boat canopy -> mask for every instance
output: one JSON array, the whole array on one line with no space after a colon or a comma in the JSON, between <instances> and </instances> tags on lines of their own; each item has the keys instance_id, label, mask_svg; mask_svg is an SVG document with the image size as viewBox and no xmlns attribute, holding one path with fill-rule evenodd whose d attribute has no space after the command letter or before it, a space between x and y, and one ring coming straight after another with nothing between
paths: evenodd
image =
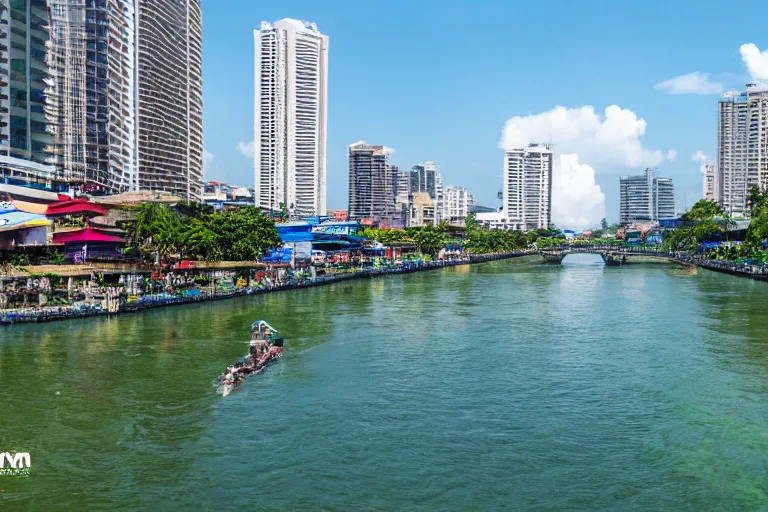
<instances>
[{"instance_id":1,"label":"boat canopy","mask_svg":"<svg viewBox=\"0 0 768 512\"><path fill-rule=\"evenodd\" d=\"M269 332L275 334L279 332L264 320L260 320L253 323L251 327L251 332Z\"/></svg>"}]
</instances>

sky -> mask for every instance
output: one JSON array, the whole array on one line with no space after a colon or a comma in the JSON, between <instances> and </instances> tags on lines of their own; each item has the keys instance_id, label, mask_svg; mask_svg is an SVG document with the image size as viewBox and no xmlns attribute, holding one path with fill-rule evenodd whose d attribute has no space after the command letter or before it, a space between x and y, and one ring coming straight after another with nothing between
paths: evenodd
<instances>
[{"instance_id":1,"label":"sky","mask_svg":"<svg viewBox=\"0 0 768 512\"><path fill-rule=\"evenodd\" d=\"M329 210L348 207L348 145L361 140L395 149L390 161L405 171L418 162L433 160L439 165L444 183L467 187L483 205L497 207L502 178L503 148L534 142L554 143L553 220L560 227L587 228L598 224L602 217L618 222L619 176L639 173L647 166L655 167L659 176L674 178L679 212L702 197L701 160L716 156L717 102L723 91L743 89L747 82L768 78L768 32L764 27L768 7L764 2L742 1L737 9L704 0L627 2L551 0L547 3L491 0L458 1L452 0L368 2L337 0L326 2L308 1L203 0L204 27L204 79L205 179L253 186L253 163L248 151L253 139L253 31L264 21L294 18L315 22L321 32L329 36L329 92L327 161Z\"/></svg>"}]
</instances>

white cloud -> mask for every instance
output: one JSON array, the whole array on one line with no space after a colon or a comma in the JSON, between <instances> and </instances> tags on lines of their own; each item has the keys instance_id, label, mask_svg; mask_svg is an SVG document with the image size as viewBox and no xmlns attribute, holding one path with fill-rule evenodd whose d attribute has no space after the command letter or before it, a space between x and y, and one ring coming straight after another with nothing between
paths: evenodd
<instances>
[{"instance_id":1,"label":"white cloud","mask_svg":"<svg viewBox=\"0 0 768 512\"><path fill-rule=\"evenodd\" d=\"M677 151L673 149L671 149L667 151L666 159L671 162L675 162L677 155Z\"/></svg>"},{"instance_id":2,"label":"white cloud","mask_svg":"<svg viewBox=\"0 0 768 512\"><path fill-rule=\"evenodd\" d=\"M692 155L692 159L701 163L700 170L702 174L706 174L706 165L709 161L708 156L701 151L699 150Z\"/></svg>"},{"instance_id":3,"label":"white cloud","mask_svg":"<svg viewBox=\"0 0 768 512\"><path fill-rule=\"evenodd\" d=\"M203 172L211 171L214 158L214 154L203 148Z\"/></svg>"},{"instance_id":4,"label":"white cloud","mask_svg":"<svg viewBox=\"0 0 768 512\"><path fill-rule=\"evenodd\" d=\"M254 158L254 141L248 142L239 141L237 145L237 149L244 157L249 158Z\"/></svg>"},{"instance_id":5,"label":"white cloud","mask_svg":"<svg viewBox=\"0 0 768 512\"><path fill-rule=\"evenodd\" d=\"M742 44L740 48L740 53L743 61L747 68L747 69L754 80L768 80L768 50L762 51L753 43Z\"/></svg>"},{"instance_id":6,"label":"white cloud","mask_svg":"<svg viewBox=\"0 0 768 512\"><path fill-rule=\"evenodd\" d=\"M578 154L560 155L559 161L555 160L555 171L553 179L552 202L552 210L553 222L557 225L562 227L585 228L592 227L598 224L601 219L606 217L605 197L600 187L595 181L595 170L588 165L580 163Z\"/></svg>"},{"instance_id":7,"label":"white cloud","mask_svg":"<svg viewBox=\"0 0 768 512\"><path fill-rule=\"evenodd\" d=\"M724 87L722 83L712 82L708 73L703 73L696 71L691 73L686 74L675 77L656 84L653 88L673 94L696 94L703 95L723 93Z\"/></svg>"},{"instance_id":8,"label":"white cloud","mask_svg":"<svg viewBox=\"0 0 768 512\"><path fill-rule=\"evenodd\" d=\"M553 172L553 223L563 227L584 228L597 225L605 215L605 196L595 180L595 172L613 172L625 169L639 170L643 167L653 167L672 157L677 157L673 149L667 152L645 148L641 141L648 124L631 110L612 105L606 108L603 115L595 111L594 107L569 108L558 106L547 112L509 119L505 124L499 146L504 149L518 149L532 143L553 141L556 155Z\"/></svg>"},{"instance_id":9,"label":"white cloud","mask_svg":"<svg viewBox=\"0 0 768 512\"><path fill-rule=\"evenodd\" d=\"M600 162L606 171L615 166L634 168L644 166L656 166L665 160L665 154L659 150L650 150L643 147L640 139L645 134L646 126L645 120L639 119L633 111L613 105L606 108L602 117L591 105L575 109L558 106L552 110L540 114L511 118L505 124L500 145L503 149L517 149L532 143L552 141L560 154L577 153L586 162Z\"/></svg>"}]
</instances>

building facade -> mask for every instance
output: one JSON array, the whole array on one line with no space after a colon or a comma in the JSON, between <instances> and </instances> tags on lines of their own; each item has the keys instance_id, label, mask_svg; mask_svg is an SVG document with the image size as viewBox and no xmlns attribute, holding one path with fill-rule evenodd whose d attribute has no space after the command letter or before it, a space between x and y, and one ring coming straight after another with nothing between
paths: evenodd
<instances>
[{"instance_id":1,"label":"building facade","mask_svg":"<svg viewBox=\"0 0 768 512\"><path fill-rule=\"evenodd\" d=\"M478 205L473 195L469 193L466 188L452 185L447 185L444 189L444 198L442 219L450 224L457 225L464 225L467 217L472 207Z\"/></svg>"},{"instance_id":2,"label":"building facade","mask_svg":"<svg viewBox=\"0 0 768 512\"><path fill-rule=\"evenodd\" d=\"M432 201L432 207L435 211L433 224L437 225L444 219L442 218L444 207L444 194L442 178L441 174L437 165L434 161L427 161L413 166L410 172L410 177L409 182L410 188L409 192L411 196L418 192L422 192L427 193Z\"/></svg>"},{"instance_id":3,"label":"building facade","mask_svg":"<svg viewBox=\"0 0 768 512\"><path fill-rule=\"evenodd\" d=\"M674 218L676 213L674 187L672 179L656 177L655 169L645 169L644 173L640 175L620 177L620 224L625 225L636 223L653 223L661 220Z\"/></svg>"},{"instance_id":4,"label":"building facade","mask_svg":"<svg viewBox=\"0 0 768 512\"><path fill-rule=\"evenodd\" d=\"M703 184L702 199L710 201L719 201L717 182L716 165L706 162L703 167Z\"/></svg>"},{"instance_id":5,"label":"building facade","mask_svg":"<svg viewBox=\"0 0 768 512\"><path fill-rule=\"evenodd\" d=\"M551 208L553 153L549 146L532 144L525 148L506 151L504 157L504 165L502 199L502 210L509 226L515 230L527 231L537 229L548 229L551 223Z\"/></svg>"},{"instance_id":6,"label":"building facade","mask_svg":"<svg viewBox=\"0 0 768 512\"><path fill-rule=\"evenodd\" d=\"M283 204L291 216L324 215L326 210L326 154L327 118L328 37L320 33L315 24L291 19L284 19L271 24L263 22L260 29L255 31L255 128L254 149L256 205L272 211L280 210Z\"/></svg>"},{"instance_id":7,"label":"building facade","mask_svg":"<svg viewBox=\"0 0 768 512\"><path fill-rule=\"evenodd\" d=\"M105 0L49 0L51 17L50 24L51 39L49 63L53 78L49 93L52 128L54 133L53 151L55 155L57 168L65 180L110 192L123 192L139 189L136 154L136 59L135 5L133 1L121 1L119 10Z\"/></svg>"},{"instance_id":8,"label":"building facade","mask_svg":"<svg viewBox=\"0 0 768 512\"><path fill-rule=\"evenodd\" d=\"M748 183L748 132L747 128L748 108L746 93L729 92L718 102L718 154L717 158L718 172L716 187L718 201L726 212L733 216L741 216L745 214Z\"/></svg>"},{"instance_id":9,"label":"building facade","mask_svg":"<svg viewBox=\"0 0 768 512\"><path fill-rule=\"evenodd\" d=\"M715 181L715 192L718 201L726 212L732 217L741 217L748 216L748 192L751 187L756 186L763 190L768 189L768 83L747 84L746 91L728 91L718 103L718 154Z\"/></svg>"},{"instance_id":10,"label":"building facade","mask_svg":"<svg viewBox=\"0 0 768 512\"><path fill-rule=\"evenodd\" d=\"M390 165L389 160L390 149L383 146L373 146L361 141L349 146L349 203L348 214L350 220L372 219L378 222L392 221L395 214L395 193L398 171Z\"/></svg>"},{"instance_id":11,"label":"building facade","mask_svg":"<svg viewBox=\"0 0 768 512\"><path fill-rule=\"evenodd\" d=\"M202 74L202 16L200 0L138 0L136 4L137 32L136 56L137 148L138 188L143 190L164 191L197 202L202 198L203 176Z\"/></svg>"},{"instance_id":12,"label":"building facade","mask_svg":"<svg viewBox=\"0 0 768 512\"><path fill-rule=\"evenodd\" d=\"M654 221L672 219L676 217L676 210L674 186L671 178L665 178L657 177L652 184Z\"/></svg>"},{"instance_id":13,"label":"building facade","mask_svg":"<svg viewBox=\"0 0 768 512\"><path fill-rule=\"evenodd\" d=\"M411 211L409 217L409 227L418 227L438 224L437 219L435 203L428 192L416 191L411 194Z\"/></svg>"},{"instance_id":14,"label":"building facade","mask_svg":"<svg viewBox=\"0 0 768 512\"><path fill-rule=\"evenodd\" d=\"M52 75L48 67L49 23L47 0L28 0L24 1L0 1L0 170L5 177L24 179L50 179L55 177L54 158L52 151L53 137L49 119L47 87Z\"/></svg>"}]
</instances>

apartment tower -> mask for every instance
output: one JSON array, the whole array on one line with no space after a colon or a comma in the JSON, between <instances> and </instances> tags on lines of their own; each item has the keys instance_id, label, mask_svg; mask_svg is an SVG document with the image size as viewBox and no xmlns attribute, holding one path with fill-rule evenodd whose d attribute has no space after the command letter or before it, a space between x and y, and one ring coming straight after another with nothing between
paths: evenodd
<instances>
[{"instance_id":1,"label":"apartment tower","mask_svg":"<svg viewBox=\"0 0 768 512\"><path fill-rule=\"evenodd\" d=\"M136 88L138 189L164 191L192 201L200 201L202 197L203 177L202 71L202 16L200 0L137 0L136 5ZM98 0L111 3L115 0Z\"/></svg>"},{"instance_id":2,"label":"apartment tower","mask_svg":"<svg viewBox=\"0 0 768 512\"><path fill-rule=\"evenodd\" d=\"M442 216L444 207L444 193L442 177L437 164L433 161L426 161L428 162L418 163L412 167L410 177L410 194L421 192L427 193L432 201L435 215L427 218L432 218L435 225L443 220Z\"/></svg>"},{"instance_id":3,"label":"apartment tower","mask_svg":"<svg viewBox=\"0 0 768 512\"><path fill-rule=\"evenodd\" d=\"M291 19L283 19L273 24L262 22L260 30L255 30L255 128L254 151L256 206L272 211L279 211L284 205L292 217L307 215L324 215L326 211L326 149L327 115L328 37L320 33L315 24Z\"/></svg>"},{"instance_id":4,"label":"apartment tower","mask_svg":"<svg viewBox=\"0 0 768 512\"><path fill-rule=\"evenodd\" d=\"M620 179L620 224L625 225L636 223L652 223L664 219L671 219L676 215L674 187L672 179L656 177L655 169L645 169L644 174L622 177Z\"/></svg>"},{"instance_id":5,"label":"apartment tower","mask_svg":"<svg viewBox=\"0 0 768 512\"><path fill-rule=\"evenodd\" d=\"M46 62L53 77L47 90L50 127L54 141L52 147L58 169L65 180L86 186L87 190L111 193L140 190L165 191L187 200L200 201L202 194L202 15L199 0L48 0L50 8L50 49Z\"/></svg>"},{"instance_id":6,"label":"apartment tower","mask_svg":"<svg viewBox=\"0 0 768 512\"><path fill-rule=\"evenodd\" d=\"M444 190L444 201L442 218L448 223L456 225L463 225L472 207L477 206L477 203L473 195L468 192L466 188L452 185L447 185Z\"/></svg>"},{"instance_id":7,"label":"apartment tower","mask_svg":"<svg viewBox=\"0 0 768 512\"><path fill-rule=\"evenodd\" d=\"M748 182L748 134L747 124L748 112L747 93L729 92L718 102L718 151L717 160L718 170L715 185L718 201L726 212L735 217L744 216L746 209Z\"/></svg>"},{"instance_id":8,"label":"apartment tower","mask_svg":"<svg viewBox=\"0 0 768 512\"><path fill-rule=\"evenodd\" d=\"M383 146L373 146L361 141L349 146L349 203L348 214L350 220L372 219L379 222L391 220L394 213L395 201L395 173L389 162L390 149Z\"/></svg>"},{"instance_id":9,"label":"apartment tower","mask_svg":"<svg viewBox=\"0 0 768 512\"><path fill-rule=\"evenodd\" d=\"M47 64L49 34L47 0L28 0L24 2L10 1L0 2L0 169L4 176L28 179L50 179L54 177L54 158L51 152L53 139L48 118L48 106L46 90L51 77Z\"/></svg>"},{"instance_id":10,"label":"apartment tower","mask_svg":"<svg viewBox=\"0 0 768 512\"><path fill-rule=\"evenodd\" d=\"M553 153L550 146L532 144L525 148L505 151L502 196L502 203L503 215L513 230L527 231L537 229L548 229L551 223L551 201L552 185Z\"/></svg>"}]
</instances>

